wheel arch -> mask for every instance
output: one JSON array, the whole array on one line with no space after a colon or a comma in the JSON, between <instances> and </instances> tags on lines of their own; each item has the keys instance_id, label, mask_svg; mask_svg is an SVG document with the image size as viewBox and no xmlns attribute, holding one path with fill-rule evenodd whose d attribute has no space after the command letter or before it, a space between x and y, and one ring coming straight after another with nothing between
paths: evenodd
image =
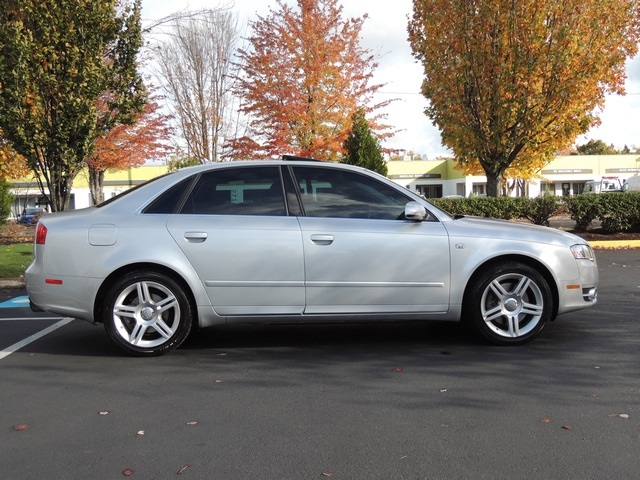
<instances>
[{"instance_id":1,"label":"wheel arch","mask_svg":"<svg viewBox=\"0 0 640 480\"><path fill-rule=\"evenodd\" d=\"M525 255L511 254L507 254L489 259L478 265L470 276L465 286L462 303L463 307L462 312L462 317L465 318L464 306L470 292L475 286L478 278L486 269L503 264L507 262L516 262L525 264L534 269L547 281L553 298L553 308L551 320L555 319L559 306L559 293L557 283L549 268L541 262Z\"/></svg>"},{"instance_id":2,"label":"wheel arch","mask_svg":"<svg viewBox=\"0 0 640 480\"><path fill-rule=\"evenodd\" d=\"M93 317L95 322L102 323L102 310L105 305L106 298L111 287L116 279L133 272L146 270L166 275L179 284L188 299L192 313L192 329L197 329L199 326L198 312L197 305L194 294L187 281L176 271L163 265L147 262L136 263L123 266L114 271L105 278L98 291L94 302Z\"/></svg>"}]
</instances>

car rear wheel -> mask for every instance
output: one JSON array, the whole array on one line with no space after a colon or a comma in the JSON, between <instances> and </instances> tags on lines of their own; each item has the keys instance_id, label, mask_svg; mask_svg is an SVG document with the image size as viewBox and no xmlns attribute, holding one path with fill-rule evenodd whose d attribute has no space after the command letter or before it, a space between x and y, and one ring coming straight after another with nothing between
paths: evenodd
<instances>
[{"instance_id":1,"label":"car rear wheel","mask_svg":"<svg viewBox=\"0 0 640 480\"><path fill-rule=\"evenodd\" d=\"M463 315L469 317L478 333L494 344L503 345L517 345L526 343L536 337L551 318L553 311L553 298L548 283L540 273L530 266L517 262L511 262L491 267L478 278L474 285L471 285L465 302Z\"/></svg>"},{"instance_id":2,"label":"car rear wheel","mask_svg":"<svg viewBox=\"0 0 640 480\"><path fill-rule=\"evenodd\" d=\"M178 283L168 276L152 271L144 271L127 274L114 284L107 295L103 318L106 330L119 347L131 354L139 356L157 356L162 355L178 347L188 336L192 325L190 304L183 290Z\"/></svg>"}]
</instances>

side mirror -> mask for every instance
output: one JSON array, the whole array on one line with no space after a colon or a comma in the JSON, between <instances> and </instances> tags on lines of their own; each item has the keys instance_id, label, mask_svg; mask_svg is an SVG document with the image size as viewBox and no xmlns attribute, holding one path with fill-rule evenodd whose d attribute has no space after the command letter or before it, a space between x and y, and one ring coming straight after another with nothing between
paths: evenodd
<instances>
[{"instance_id":1,"label":"side mirror","mask_svg":"<svg viewBox=\"0 0 640 480\"><path fill-rule=\"evenodd\" d=\"M427 212L425 207L421 204L412 200L405 205L405 219L413 221L420 222L424 221L427 217Z\"/></svg>"}]
</instances>

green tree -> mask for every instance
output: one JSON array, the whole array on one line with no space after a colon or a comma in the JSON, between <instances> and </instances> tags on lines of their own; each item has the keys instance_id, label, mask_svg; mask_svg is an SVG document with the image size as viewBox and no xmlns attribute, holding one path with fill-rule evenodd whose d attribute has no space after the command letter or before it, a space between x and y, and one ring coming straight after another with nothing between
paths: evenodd
<instances>
[{"instance_id":1,"label":"green tree","mask_svg":"<svg viewBox=\"0 0 640 480\"><path fill-rule=\"evenodd\" d=\"M612 155L620 153L616 150L614 146L605 144L602 140L589 140L586 144L580 145L576 147L577 152L582 155Z\"/></svg>"},{"instance_id":2,"label":"green tree","mask_svg":"<svg viewBox=\"0 0 640 480\"><path fill-rule=\"evenodd\" d=\"M441 130L443 142L453 151L461 166L480 165L487 177L487 195L499 195L505 173L509 167L517 171L510 176L524 178L519 171L532 172L549 161L555 152L570 146L576 138L598 122L598 111L604 105L605 93L624 93L625 60L637 53L640 36L640 2L620 0L413 0L413 16L408 25L409 38L414 56L422 63L424 70L422 94L430 100L426 112Z\"/></svg>"},{"instance_id":3,"label":"green tree","mask_svg":"<svg viewBox=\"0 0 640 480\"><path fill-rule=\"evenodd\" d=\"M194 157L190 157L186 156L187 157L174 157L169 161L168 166L168 170L169 172L178 170L184 168L198 165L201 163L198 159Z\"/></svg>"},{"instance_id":4,"label":"green tree","mask_svg":"<svg viewBox=\"0 0 640 480\"><path fill-rule=\"evenodd\" d=\"M384 160L378 140L372 134L369 124L366 119L364 109L359 108L352 116L352 128L348 136L344 142L343 147L346 153L341 162L348 164L361 166L386 176L387 172L387 166Z\"/></svg>"},{"instance_id":5,"label":"green tree","mask_svg":"<svg viewBox=\"0 0 640 480\"><path fill-rule=\"evenodd\" d=\"M9 215L11 210L11 206L13 202L13 196L10 192L11 184L7 181L3 179L0 179L0 226L4 225Z\"/></svg>"},{"instance_id":6,"label":"green tree","mask_svg":"<svg viewBox=\"0 0 640 480\"><path fill-rule=\"evenodd\" d=\"M67 210L69 206L72 181L93 149L96 138L117 125L132 123L146 102L145 88L136 67L136 57L142 42L140 22L140 1L92 0L0 0L0 129L15 151L26 159L53 211ZM106 103L108 108L98 111L99 100Z\"/></svg>"}]
</instances>

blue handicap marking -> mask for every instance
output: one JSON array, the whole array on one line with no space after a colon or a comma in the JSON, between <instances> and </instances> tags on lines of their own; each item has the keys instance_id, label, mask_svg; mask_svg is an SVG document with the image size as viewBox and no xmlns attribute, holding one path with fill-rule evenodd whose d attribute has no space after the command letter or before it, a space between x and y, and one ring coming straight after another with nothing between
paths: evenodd
<instances>
[{"instance_id":1,"label":"blue handicap marking","mask_svg":"<svg viewBox=\"0 0 640 480\"><path fill-rule=\"evenodd\" d=\"M16 297L7 301L0 303L0 308L10 308L29 307L29 296L21 296L20 297Z\"/></svg>"}]
</instances>

